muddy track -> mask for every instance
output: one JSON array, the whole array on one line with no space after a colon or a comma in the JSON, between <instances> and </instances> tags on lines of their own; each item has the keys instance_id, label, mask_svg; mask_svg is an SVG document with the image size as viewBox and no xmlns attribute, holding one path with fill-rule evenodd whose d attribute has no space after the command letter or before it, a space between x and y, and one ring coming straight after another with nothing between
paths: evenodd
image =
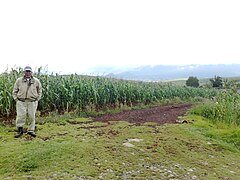
<instances>
[{"instance_id":1,"label":"muddy track","mask_svg":"<svg viewBox=\"0 0 240 180\"><path fill-rule=\"evenodd\" d=\"M177 120L179 116L181 116L185 115L188 110L192 107L192 104L179 104L175 105L168 105L158 106L150 108L138 110L130 110L115 114L110 114L95 116L94 121L106 122L111 121L118 121L122 120L127 121L131 123L141 124L147 122L155 122L159 124L173 123L177 123L176 120Z\"/></svg>"}]
</instances>

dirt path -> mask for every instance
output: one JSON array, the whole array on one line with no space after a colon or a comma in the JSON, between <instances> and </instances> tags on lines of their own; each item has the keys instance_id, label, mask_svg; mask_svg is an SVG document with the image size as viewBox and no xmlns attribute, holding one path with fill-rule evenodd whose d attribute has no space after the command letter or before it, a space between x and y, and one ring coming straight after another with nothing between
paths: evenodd
<instances>
[{"instance_id":1,"label":"dirt path","mask_svg":"<svg viewBox=\"0 0 240 180\"><path fill-rule=\"evenodd\" d=\"M146 122L155 122L159 124L172 123L177 123L176 121L179 116L183 116L192 106L192 104L178 104L176 105L167 105L154 107L146 109L138 110L132 110L126 111L116 114L114 114L100 115L94 118L95 121L106 122L113 120L115 121L122 120L129 121L127 122L139 124Z\"/></svg>"}]
</instances>

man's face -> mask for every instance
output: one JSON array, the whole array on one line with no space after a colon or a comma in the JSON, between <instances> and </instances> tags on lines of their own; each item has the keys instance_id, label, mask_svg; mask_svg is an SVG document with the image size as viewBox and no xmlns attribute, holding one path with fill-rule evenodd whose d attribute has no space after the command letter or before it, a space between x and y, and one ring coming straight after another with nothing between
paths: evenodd
<instances>
[{"instance_id":1,"label":"man's face","mask_svg":"<svg viewBox=\"0 0 240 180\"><path fill-rule=\"evenodd\" d=\"M24 70L25 77L31 77L32 76L32 72L28 70L26 70L25 72Z\"/></svg>"}]
</instances>

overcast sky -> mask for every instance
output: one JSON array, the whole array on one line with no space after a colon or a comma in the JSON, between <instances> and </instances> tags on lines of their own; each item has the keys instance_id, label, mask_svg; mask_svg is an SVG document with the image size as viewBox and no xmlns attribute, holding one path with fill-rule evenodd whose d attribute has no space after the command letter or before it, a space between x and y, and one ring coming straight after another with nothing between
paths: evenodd
<instances>
[{"instance_id":1,"label":"overcast sky","mask_svg":"<svg viewBox=\"0 0 240 180\"><path fill-rule=\"evenodd\" d=\"M236 0L154 0L88 0L84 1L76 0L43 0L39 1L31 0L6 0L0 2L0 70L2 71L8 67L29 65L33 67L46 66L52 71L86 73L88 69L98 65L105 66L117 66L125 67L132 66L166 64L166 65L181 64L223 64L240 63L240 1Z\"/></svg>"}]
</instances>

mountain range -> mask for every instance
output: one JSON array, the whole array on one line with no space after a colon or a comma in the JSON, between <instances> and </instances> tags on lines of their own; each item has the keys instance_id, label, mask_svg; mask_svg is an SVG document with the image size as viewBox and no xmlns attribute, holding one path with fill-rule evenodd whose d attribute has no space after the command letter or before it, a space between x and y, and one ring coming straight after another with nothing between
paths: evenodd
<instances>
[{"instance_id":1,"label":"mountain range","mask_svg":"<svg viewBox=\"0 0 240 180\"><path fill-rule=\"evenodd\" d=\"M185 79L191 76L197 77L198 79L207 78L213 78L214 76L227 77L235 77L240 76L240 64L223 64L201 65L193 64L191 65L166 65L146 66L142 66L135 68L124 70L122 72L116 71L117 72L112 71L112 72L104 75L103 76L129 80L154 81L168 80L179 79ZM106 73L109 71L105 71Z\"/></svg>"}]
</instances>

